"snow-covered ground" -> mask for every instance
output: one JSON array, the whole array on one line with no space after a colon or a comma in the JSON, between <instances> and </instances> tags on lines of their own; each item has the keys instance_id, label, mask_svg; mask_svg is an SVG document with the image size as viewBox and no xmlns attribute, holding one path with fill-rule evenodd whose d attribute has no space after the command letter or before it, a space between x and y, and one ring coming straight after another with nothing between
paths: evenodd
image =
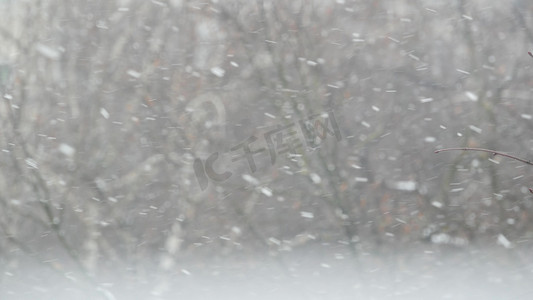
<instances>
[{"instance_id":1,"label":"snow-covered ground","mask_svg":"<svg viewBox=\"0 0 533 300\"><path fill-rule=\"evenodd\" d=\"M356 261L341 249L332 251L321 249L311 249L284 254L280 256L244 256L221 259L211 258L190 260L179 264L171 273L163 273L147 267L138 270L117 268L95 278L101 287L97 293L94 287L83 286L76 274L67 272L61 275L42 267L19 266L16 273L5 272L2 277L0 299L204 299L428 299L531 299L533 295L533 258L526 249L484 248L444 249L430 245L410 250L403 250L394 254L374 253L364 253Z\"/></svg>"}]
</instances>

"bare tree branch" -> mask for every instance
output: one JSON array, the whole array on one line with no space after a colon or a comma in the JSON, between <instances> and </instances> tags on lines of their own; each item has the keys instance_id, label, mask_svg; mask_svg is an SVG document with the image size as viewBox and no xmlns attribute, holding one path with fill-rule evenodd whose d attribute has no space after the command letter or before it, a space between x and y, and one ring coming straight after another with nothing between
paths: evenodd
<instances>
[{"instance_id":1,"label":"bare tree branch","mask_svg":"<svg viewBox=\"0 0 533 300\"><path fill-rule=\"evenodd\" d=\"M443 149L437 150L434 152L437 153L448 151L473 151L484 152L492 154L495 156L498 155L516 160L524 163L529 165L533 165L533 162L508 154L499 151L489 150L491 149L477 148L447 148Z\"/></svg>"}]
</instances>

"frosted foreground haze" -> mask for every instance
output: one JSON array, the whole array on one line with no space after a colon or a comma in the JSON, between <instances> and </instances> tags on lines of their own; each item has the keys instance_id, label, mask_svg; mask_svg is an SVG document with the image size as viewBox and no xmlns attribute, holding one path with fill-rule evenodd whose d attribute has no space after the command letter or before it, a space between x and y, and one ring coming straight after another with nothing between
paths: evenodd
<instances>
[{"instance_id":1,"label":"frosted foreground haze","mask_svg":"<svg viewBox=\"0 0 533 300\"><path fill-rule=\"evenodd\" d=\"M191 1L183 0L0 0L0 299L155 299L532 299L533 290L533 182L533 97L533 6L532 1L445 0L306 0L298 1L264 0ZM436 151L448 148L481 148L487 151Z\"/></svg>"},{"instance_id":2,"label":"frosted foreground haze","mask_svg":"<svg viewBox=\"0 0 533 300\"><path fill-rule=\"evenodd\" d=\"M223 260L209 259L184 263L173 273L162 276L148 266L141 277L130 270L106 270L97 280L102 288L96 291L91 287L74 287L77 275L63 276L35 266L20 266L19 274L11 274L4 282L5 289L2 293L2 299L218 299L509 299L530 299L533 293L530 283L531 279L531 261L529 254L511 255L501 250L440 251L430 247L407 251L390 255L363 254L364 259L357 262L338 252L331 255L321 247L282 255L283 259L273 258L230 257Z\"/></svg>"},{"instance_id":3,"label":"frosted foreground haze","mask_svg":"<svg viewBox=\"0 0 533 300\"><path fill-rule=\"evenodd\" d=\"M282 255L283 259L277 258L228 257L223 260L211 259L184 263L173 273L162 276L151 267L146 267L143 275L135 274L131 270L105 270L97 280L101 287L97 291L91 287L74 287L77 275L72 273L63 276L40 267L21 265L17 274L10 274L5 280L1 299L222 299L431 299L530 299L533 290L528 282L532 279L531 268L520 264L532 264L528 254L514 256L500 250L440 251L430 247L423 249L413 249L392 255L382 255L364 254L364 258L357 262L338 252L330 256L322 247Z\"/></svg>"}]
</instances>

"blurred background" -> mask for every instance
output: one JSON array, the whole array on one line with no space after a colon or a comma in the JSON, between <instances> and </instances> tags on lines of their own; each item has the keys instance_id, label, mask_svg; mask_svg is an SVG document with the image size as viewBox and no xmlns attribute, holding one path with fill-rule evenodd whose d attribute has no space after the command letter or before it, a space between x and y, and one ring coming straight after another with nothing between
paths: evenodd
<instances>
[{"instance_id":1,"label":"blurred background","mask_svg":"<svg viewBox=\"0 0 533 300\"><path fill-rule=\"evenodd\" d=\"M483 147L530 159L533 146L533 103L531 99L533 58L526 53L533 48L533 4L528 1L438 0L235 1L139 0L106 1L50 0L0 0L0 287L1 299L207 299L216 297L238 299L410 299L423 297L438 299L525 299L531 296L533 229L532 167L516 161L479 152L435 152L444 147Z\"/></svg>"}]
</instances>

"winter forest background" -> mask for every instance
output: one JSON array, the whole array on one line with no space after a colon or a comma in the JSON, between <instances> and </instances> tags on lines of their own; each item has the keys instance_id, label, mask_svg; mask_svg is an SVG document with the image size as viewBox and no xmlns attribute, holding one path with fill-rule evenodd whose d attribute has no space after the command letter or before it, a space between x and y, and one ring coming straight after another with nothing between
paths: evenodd
<instances>
[{"instance_id":1,"label":"winter forest background","mask_svg":"<svg viewBox=\"0 0 533 300\"><path fill-rule=\"evenodd\" d=\"M533 230L533 167L509 159L476 152L433 153L443 147L485 147L530 159L533 139L528 133L533 127L533 59L526 54L533 48L533 3L524 0L504 1L472 0L443 1L371 0L303 1L59 0L20 1L0 0L0 5L0 291L2 299L56 299L60 296L93 299L132 299L175 299L230 294L259 299L289 295L291 299L352 299L356 296L411 299L421 291L436 297L517 299L521 295L531 295Z\"/></svg>"}]
</instances>

